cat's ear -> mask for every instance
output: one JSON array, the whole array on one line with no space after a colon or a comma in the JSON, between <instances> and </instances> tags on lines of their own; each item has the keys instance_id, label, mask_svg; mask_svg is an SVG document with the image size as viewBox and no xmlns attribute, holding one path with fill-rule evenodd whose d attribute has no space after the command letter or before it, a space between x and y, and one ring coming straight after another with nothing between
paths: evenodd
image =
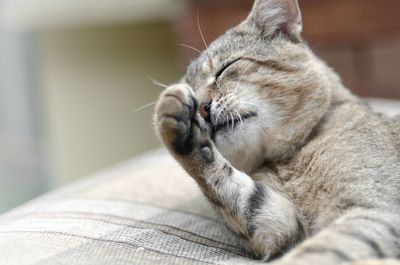
<instances>
[{"instance_id":1,"label":"cat's ear","mask_svg":"<svg viewBox=\"0 0 400 265\"><path fill-rule=\"evenodd\" d=\"M301 12L297 0L255 0L253 8L247 21L260 29L265 37L269 37L281 33L285 34L293 40L296 41L301 41L302 23Z\"/></svg>"}]
</instances>

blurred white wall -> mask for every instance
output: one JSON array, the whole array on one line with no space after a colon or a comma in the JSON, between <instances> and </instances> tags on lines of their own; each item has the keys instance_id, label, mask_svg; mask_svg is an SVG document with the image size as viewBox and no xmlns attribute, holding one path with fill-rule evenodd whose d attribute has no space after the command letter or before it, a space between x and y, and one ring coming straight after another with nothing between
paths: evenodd
<instances>
[{"instance_id":1,"label":"blurred white wall","mask_svg":"<svg viewBox=\"0 0 400 265\"><path fill-rule=\"evenodd\" d=\"M182 8L184 0L84 0L0 0L0 23L8 27L29 28L37 28L74 27L80 27L83 25L104 25L134 23L146 21L149 22L153 21L168 20L175 16Z\"/></svg>"},{"instance_id":2,"label":"blurred white wall","mask_svg":"<svg viewBox=\"0 0 400 265\"><path fill-rule=\"evenodd\" d=\"M29 35L21 32L9 31L0 27L0 151L0 212L17 205L26 200L36 196L47 189L47 174L44 168L43 151L40 138L38 134L39 118L37 114L33 89L35 81L32 75L31 69L33 66L32 58L31 39Z\"/></svg>"},{"instance_id":3,"label":"blurred white wall","mask_svg":"<svg viewBox=\"0 0 400 265\"><path fill-rule=\"evenodd\" d=\"M137 112L135 110L156 100L161 89L153 84L149 77L168 84L180 78L180 72L177 66L177 45L171 23L182 8L182 0L95 1L59 0L0 0L0 213L52 188L60 186L73 180L93 173L157 147L158 143L152 129L152 106Z\"/></svg>"},{"instance_id":4,"label":"blurred white wall","mask_svg":"<svg viewBox=\"0 0 400 265\"><path fill-rule=\"evenodd\" d=\"M179 77L176 55L176 45L171 28L165 23L154 23L117 26L84 28L43 32L38 35L38 46L40 51L41 71L40 76L43 101L43 110L48 153L53 167L53 175L58 176L54 180L57 185L77 177L84 176L150 149L158 145L152 126L153 105L136 113L135 110L156 100L161 91L160 87L154 85L149 77L168 83L176 81Z\"/></svg>"}]
</instances>

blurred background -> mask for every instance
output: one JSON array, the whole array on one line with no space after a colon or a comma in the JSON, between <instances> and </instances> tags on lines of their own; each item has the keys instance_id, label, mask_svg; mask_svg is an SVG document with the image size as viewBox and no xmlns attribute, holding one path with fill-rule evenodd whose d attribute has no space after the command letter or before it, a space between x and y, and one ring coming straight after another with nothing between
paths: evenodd
<instances>
[{"instance_id":1,"label":"blurred background","mask_svg":"<svg viewBox=\"0 0 400 265\"><path fill-rule=\"evenodd\" d=\"M0 0L0 213L18 205L47 191L125 161L159 146L152 128L152 104L162 89L152 83L151 78L168 85L179 79L189 61L196 56L196 51L182 46L192 46L201 51L204 47L197 26L197 13L200 13L200 23L207 43L247 16L253 0L85 0ZM341 74L345 83L357 94L366 97L400 99L400 15L400 0L300 0L304 19L305 37L309 41L310 47ZM378 101L386 104L399 105L394 101Z\"/></svg>"}]
</instances>

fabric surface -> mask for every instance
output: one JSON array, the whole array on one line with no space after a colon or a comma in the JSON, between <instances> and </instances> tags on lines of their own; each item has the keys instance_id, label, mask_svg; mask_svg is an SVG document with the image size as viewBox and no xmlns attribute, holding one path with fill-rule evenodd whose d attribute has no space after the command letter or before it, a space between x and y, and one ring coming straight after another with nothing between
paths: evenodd
<instances>
[{"instance_id":1,"label":"fabric surface","mask_svg":"<svg viewBox=\"0 0 400 265\"><path fill-rule=\"evenodd\" d=\"M236 239L215 216L210 206L201 194L194 181L164 152L159 153L140 159L62 190L56 191L0 217L0 264L15 265L55 265L62 264L75 265L109 264L113 265L136 264L250 264L255 263L247 253L240 248Z\"/></svg>"}]
</instances>

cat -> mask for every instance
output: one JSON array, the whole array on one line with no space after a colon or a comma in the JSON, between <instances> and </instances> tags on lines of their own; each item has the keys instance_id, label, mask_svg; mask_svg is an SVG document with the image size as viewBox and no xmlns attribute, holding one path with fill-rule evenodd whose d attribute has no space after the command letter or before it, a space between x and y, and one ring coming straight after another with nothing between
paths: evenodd
<instances>
[{"instance_id":1,"label":"cat","mask_svg":"<svg viewBox=\"0 0 400 265\"><path fill-rule=\"evenodd\" d=\"M229 228L238 236L244 247L257 256L278 265L351 264L390 264L400 257L400 119L390 119L375 113L360 99L345 88L337 74L316 56L302 38L302 20L298 2L294 0L256 0L249 17L217 39L195 60L190 64L185 75L179 83L169 86L161 95L155 109L155 127L162 141L173 156L195 181Z\"/></svg>"}]
</instances>

